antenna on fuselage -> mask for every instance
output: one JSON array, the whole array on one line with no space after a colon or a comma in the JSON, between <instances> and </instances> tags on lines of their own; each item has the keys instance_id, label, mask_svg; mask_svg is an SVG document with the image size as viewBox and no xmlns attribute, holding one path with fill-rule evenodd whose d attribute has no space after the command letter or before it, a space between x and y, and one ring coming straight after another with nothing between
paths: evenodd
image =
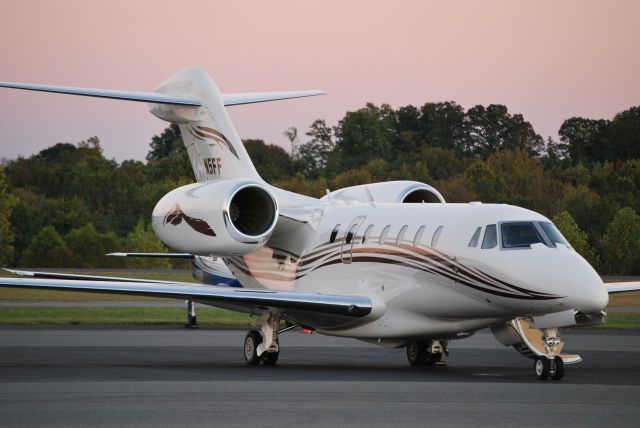
<instances>
[{"instance_id":1,"label":"antenna on fuselage","mask_svg":"<svg viewBox=\"0 0 640 428\"><path fill-rule=\"evenodd\" d=\"M367 198L370 204L374 209L375 207L375 202L373 196L368 187L369 186L364 186L367 196Z\"/></svg>"},{"instance_id":2,"label":"antenna on fuselage","mask_svg":"<svg viewBox=\"0 0 640 428\"><path fill-rule=\"evenodd\" d=\"M334 201L331 195L331 191L327 188L326 190L326 194L329 201L331 205L334 205Z\"/></svg>"}]
</instances>

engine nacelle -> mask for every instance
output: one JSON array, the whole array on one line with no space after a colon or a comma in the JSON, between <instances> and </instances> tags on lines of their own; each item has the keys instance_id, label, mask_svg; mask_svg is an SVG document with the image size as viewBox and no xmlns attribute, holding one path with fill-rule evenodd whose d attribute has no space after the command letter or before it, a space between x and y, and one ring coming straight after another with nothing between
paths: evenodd
<instances>
[{"instance_id":1,"label":"engine nacelle","mask_svg":"<svg viewBox=\"0 0 640 428\"><path fill-rule=\"evenodd\" d=\"M423 183L411 181L390 181L349 187L332 192L330 196L332 200L345 203L366 203L370 200L366 190L368 190L374 202L387 203L446 203L441 194L433 187ZM326 200L327 196L322 198Z\"/></svg>"},{"instance_id":2,"label":"engine nacelle","mask_svg":"<svg viewBox=\"0 0 640 428\"><path fill-rule=\"evenodd\" d=\"M159 238L168 246L176 250L193 254L206 256L213 255L243 255L256 251L266 243L275 228L278 217L278 207L276 199L263 184L244 179L197 183L180 187L170 192L161 199L154 208L152 219L154 229Z\"/></svg>"}]
</instances>

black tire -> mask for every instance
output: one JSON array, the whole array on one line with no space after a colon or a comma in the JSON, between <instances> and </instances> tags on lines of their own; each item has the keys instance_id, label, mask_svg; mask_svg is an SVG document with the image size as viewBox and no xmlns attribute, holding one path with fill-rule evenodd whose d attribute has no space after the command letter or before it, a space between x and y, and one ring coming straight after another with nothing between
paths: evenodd
<instances>
[{"instance_id":1,"label":"black tire","mask_svg":"<svg viewBox=\"0 0 640 428\"><path fill-rule=\"evenodd\" d=\"M534 364L534 372L536 376L539 380L544 380L549 377L550 371L551 361L546 357L536 357Z\"/></svg>"},{"instance_id":2,"label":"black tire","mask_svg":"<svg viewBox=\"0 0 640 428\"><path fill-rule=\"evenodd\" d=\"M262 356L262 361L265 366L275 366L278 360L279 354L279 352L274 352L268 353L270 352L264 352Z\"/></svg>"},{"instance_id":3,"label":"black tire","mask_svg":"<svg viewBox=\"0 0 640 428\"><path fill-rule=\"evenodd\" d=\"M423 364L426 365L435 365L442 360L442 353L431 353L427 352L426 355L425 360Z\"/></svg>"},{"instance_id":4,"label":"black tire","mask_svg":"<svg viewBox=\"0 0 640 428\"><path fill-rule=\"evenodd\" d=\"M408 343L406 348L407 358L411 366L415 366L424 365L426 361L428 355L427 348L427 342L419 341L416 341Z\"/></svg>"},{"instance_id":5,"label":"black tire","mask_svg":"<svg viewBox=\"0 0 640 428\"><path fill-rule=\"evenodd\" d=\"M563 378L564 374L564 364L563 360L560 356L556 356L554 360L554 373L550 377L554 380L559 380Z\"/></svg>"},{"instance_id":6,"label":"black tire","mask_svg":"<svg viewBox=\"0 0 640 428\"><path fill-rule=\"evenodd\" d=\"M257 354L257 350L258 346L262 341L262 336L258 331L252 330L247 333L245 338L244 345L244 352L245 362L249 365L260 365L261 359Z\"/></svg>"}]
</instances>

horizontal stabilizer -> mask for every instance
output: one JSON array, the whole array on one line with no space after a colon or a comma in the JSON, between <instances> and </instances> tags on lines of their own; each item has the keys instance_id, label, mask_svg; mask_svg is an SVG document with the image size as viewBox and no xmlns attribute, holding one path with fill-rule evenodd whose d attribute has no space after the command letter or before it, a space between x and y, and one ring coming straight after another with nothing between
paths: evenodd
<instances>
[{"instance_id":1,"label":"horizontal stabilizer","mask_svg":"<svg viewBox=\"0 0 640 428\"><path fill-rule=\"evenodd\" d=\"M31 84L16 83L8 82L0 82L0 87L27 90L94 97L151 103L198 107L202 105L200 101L194 98L173 96L155 92L140 92L84 88ZM319 90L311 90L307 91L269 92L222 94L222 99L225 106L239 105L281 100L324 95L326 92Z\"/></svg>"},{"instance_id":2,"label":"horizontal stabilizer","mask_svg":"<svg viewBox=\"0 0 640 428\"><path fill-rule=\"evenodd\" d=\"M310 90L306 91L273 92L244 93L230 94L222 94L222 98L225 106L239 105L264 102L281 100L298 98L325 95L326 93L321 90Z\"/></svg>"},{"instance_id":3,"label":"horizontal stabilizer","mask_svg":"<svg viewBox=\"0 0 640 428\"><path fill-rule=\"evenodd\" d=\"M163 258L186 259L193 259L195 255L187 253L149 253L133 252L129 253L123 252L116 252L114 253L105 254L108 256L123 257L136 257L159 258Z\"/></svg>"},{"instance_id":4,"label":"horizontal stabilizer","mask_svg":"<svg viewBox=\"0 0 640 428\"><path fill-rule=\"evenodd\" d=\"M84 88L69 87L42 85L28 84L5 82L0 82L0 87L65 94L86 96L104 98L143 102L197 107L201 106L200 101L190 98L178 97L152 92L137 92Z\"/></svg>"}]
</instances>

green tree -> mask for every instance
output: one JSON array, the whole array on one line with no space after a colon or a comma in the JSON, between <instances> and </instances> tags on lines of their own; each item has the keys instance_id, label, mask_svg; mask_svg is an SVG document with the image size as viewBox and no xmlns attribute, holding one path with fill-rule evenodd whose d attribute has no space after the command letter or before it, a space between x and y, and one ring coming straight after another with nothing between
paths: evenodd
<instances>
[{"instance_id":1,"label":"green tree","mask_svg":"<svg viewBox=\"0 0 640 428\"><path fill-rule=\"evenodd\" d=\"M577 117L573 117L564 121L559 130L560 140L564 145L564 149L568 157L573 163L584 162L588 162L594 160L602 160L606 158L610 158L612 154L608 155L604 153L611 145L606 143L606 135L610 122L606 120L594 120Z\"/></svg>"},{"instance_id":2,"label":"green tree","mask_svg":"<svg viewBox=\"0 0 640 428\"><path fill-rule=\"evenodd\" d=\"M150 144L150 150L145 158L149 161L156 161L161 159L170 155L173 151L183 149L184 147L178 124L172 124L163 131L160 136L154 135Z\"/></svg>"},{"instance_id":3,"label":"green tree","mask_svg":"<svg viewBox=\"0 0 640 428\"><path fill-rule=\"evenodd\" d=\"M473 163L465 170L464 175L470 189L479 197L481 201L488 202L503 202L504 196L503 194L505 185L494 169L485 162L478 160Z\"/></svg>"},{"instance_id":4,"label":"green tree","mask_svg":"<svg viewBox=\"0 0 640 428\"><path fill-rule=\"evenodd\" d=\"M395 112L387 103L379 107L369 103L365 107L354 112L347 112L344 118L339 122L335 132L336 136L336 147L340 158L339 163L342 171L367 164L371 160L378 158L389 159L394 157L393 143L396 133L396 125Z\"/></svg>"},{"instance_id":5,"label":"green tree","mask_svg":"<svg viewBox=\"0 0 640 428\"><path fill-rule=\"evenodd\" d=\"M569 212L580 228L580 229L586 231L591 238L599 237L603 232L612 219L615 213L619 208L616 204L603 198L592 190L585 186L579 186L575 187L568 187L558 205L560 210Z\"/></svg>"},{"instance_id":6,"label":"green tree","mask_svg":"<svg viewBox=\"0 0 640 428\"><path fill-rule=\"evenodd\" d=\"M464 144L466 131L465 114L464 109L453 101L448 102L426 103L420 109L420 113L419 122L420 128L419 132L423 143L431 147L438 147L455 150L461 152L464 148Z\"/></svg>"},{"instance_id":7,"label":"green tree","mask_svg":"<svg viewBox=\"0 0 640 428\"><path fill-rule=\"evenodd\" d=\"M461 173L468 167L471 161L467 158L462 156L454 150L437 147L424 146L418 157L425 161L432 178L436 180L443 180Z\"/></svg>"},{"instance_id":8,"label":"green tree","mask_svg":"<svg viewBox=\"0 0 640 428\"><path fill-rule=\"evenodd\" d=\"M615 145L614 156L611 160L619 160L636 159L640 158L640 107L634 107L616 114L610 125L608 138L611 143Z\"/></svg>"},{"instance_id":9,"label":"green tree","mask_svg":"<svg viewBox=\"0 0 640 428\"><path fill-rule=\"evenodd\" d=\"M530 157L524 148L504 150L491 155L486 162L495 173L501 186L502 198L500 202L521 206L549 215L553 212L558 199L562 196L563 186L545 174L544 167L540 159Z\"/></svg>"},{"instance_id":10,"label":"green tree","mask_svg":"<svg viewBox=\"0 0 640 428\"><path fill-rule=\"evenodd\" d=\"M601 245L604 264L607 273L612 274L623 275L636 274L640 273L640 216L629 206L618 211L610 225L607 228L602 239Z\"/></svg>"},{"instance_id":11,"label":"green tree","mask_svg":"<svg viewBox=\"0 0 640 428\"><path fill-rule=\"evenodd\" d=\"M88 268L104 267L119 262L116 260L107 258L106 254L117 250L119 246L119 241L114 232L108 232L104 234L99 233L91 223L87 224L79 228L71 230L64 239L72 254L73 267Z\"/></svg>"},{"instance_id":12,"label":"green tree","mask_svg":"<svg viewBox=\"0 0 640 428\"><path fill-rule=\"evenodd\" d=\"M295 157L297 169L301 171L306 177L316 178L326 166L330 155L334 148L333 134L331 128L327 126L323 119L317 119L311 125L309 131L305 133L311 139L303 144L298 146Z\"/></svg>"},{"instance_id":13,"label":"green tree","mask_svg":"<svg viewBox=\"0 0 640 428\"><path fill-rule=\"evenodd\" d=\"M144 219L140 219L132 232L128 234L125 244L127 251L134 252L139 252L162 253L167 252L167 248L157 237L153 229L151 224L145 225ZM134 257L132 258L127 258L126 263L129 268L143 268L166 269L171 269L171 264L167 259L159 258Z\"/></svg>"},{"instance_id":14,"label":"green tree","mask_svg":"<svg viewBox=\"0 0 640 428\"><path fill-rule=\"evenodd\" d=\"M552 221L571 245L575 251L582 255L597 271L600 265L600 260L597 254L589 244L587 234L580 229L571 215L566 211L562 211L553 217Z\"/></svg>"},{"instance_id":15,"label":"green tree","mask_svg":"<svg viewBox=\"0 0 640 428\"><path fill-rule=\"evenodd\" d=\"M13 242L14 243L15 236L11 227L11 218L12 210L19 200L8 192L6 178L3 165L0 165L0 266L5 266L13 262L14 250Z\"/></svg>"},{"instance_id":16,"label":"green tree","mask_svg":"<svg viewBox=\"0 0 640 428\"><path fill-rule=\"evenodd\" d=\"M296 146L299 141L298 136L298 129L295 127L288 127L283 133L284 136L290 141L291 147L291 157L295 157L296 155Z\"/></svg>"},{"instance_id":17,"label":"green tree","mask_svg":"<svg viewBox=\"0 0 640 428\"><path fill-rule=\"evenodd\" d=\"M72 253L66 245L63 239L53 226L49 225L42 228L33 238L24 252L20 262L20 266L33 267L67 267L72 265Z\"/></svg>"},{"instance_id":18,"label":"green tree","mask_svg":"<svg viewBox=\"0 0 640 428\"><path fill-rule=\"evenodd\" d=\"M293 169L293 164L292 159L285 151L282 147L271 144L265 144L263 140L248 139L244 141L244 145L259 174L265 181L270 182L283 179L290 177Z\"/></svg>"},{"instance_id":19,"label":"green tree","mask_svg":"<svg viewBox=\"0 0 640 428\"><path fill-rule=\"evenodd\" d=\"M371 183L375 181L370 172L365 168L361 168L357 169L352 169L339 174L335 177L331 183L331 189L337 189L358 185Z\"/></svg>"},{"instance_id":20,"label":"green tree","mask_svg":"<svg viewBox=\"0 0 640 428\"><path fill-rule=\"evenodd\" d=\"M506 149L524 149L531 155L538 155L544 150L544 139L535 132L531 124L525 120L521 114L510 115L506 106L493 104L486 107L479 105L470 108L466 114L468 130L468 136L464 146L465 151L481 158L486 158L491 154Z\"/></svg>"}]
</instances>

